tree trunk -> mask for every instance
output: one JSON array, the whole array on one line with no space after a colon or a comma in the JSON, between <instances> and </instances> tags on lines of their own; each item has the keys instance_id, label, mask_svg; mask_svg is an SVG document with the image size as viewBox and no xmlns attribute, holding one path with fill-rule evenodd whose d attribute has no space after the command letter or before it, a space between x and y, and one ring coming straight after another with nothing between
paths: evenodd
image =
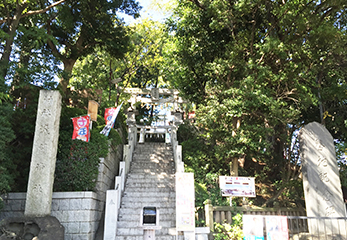
<instances>
[{"instance_id":1,"label":"tree trunk","mask_svg":"<svg viewBox=\"0 0 347 240\"><path fill-rule=\"evenodd\" d=\"M11 21L7 34L8 34L8 36L5 41L5 45L3 53L0 61L1 65L2 66L0 70L1 71L1 75L4 79L6 77L8 70L8 66L12 49L12 46L16 32L17 29L22 15L23 10L27 7L27 2L22 5L21 5L17 3L16 8L15 14L12 20L8 20Z\"/></svg>"},{"instance_id":2,"label":"tree trunk","mask_svg":"<svg viewBox=\"0 0 347 240\"><path fill-rule=\"evenodd\" d=\"M63 75L60 79L59 83L59 87L62 92L65 96L66 97L68 97L68 87L69 81L71 77L73 68L76 61L75 59L65 59L64 61L63 59L64 68Z\"/></svg>"}]
</instances>

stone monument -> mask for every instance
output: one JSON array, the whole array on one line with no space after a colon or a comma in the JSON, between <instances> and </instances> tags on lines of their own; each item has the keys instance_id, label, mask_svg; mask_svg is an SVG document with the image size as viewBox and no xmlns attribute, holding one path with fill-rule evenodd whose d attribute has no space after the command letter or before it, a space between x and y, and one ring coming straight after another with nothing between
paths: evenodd
<instances>
[{"instance_id":1,"label":"stone monument","mask_svg":"<svg viewBox=\"0 0 347 240\"><path fill-rule=\"evenodd\" d=\"M315 218L308 221L309 231L311 235L334 234L341 234L346 235L345 228L345 220L336 220L337 217L346 217L346 210L343 200L339 175L333 138L324 126L316 122L313 122L303 127L299 135L303 177L303 181L305 197L307 216ZM323 219L329 217L333 219Z\"/></svg>"},{"instance_id":2,"label":"stone monument","mask_svg":"<svg viewBox=\"0 0 347 240\"><path fill-rule=\"evenodd\" d=\"M34 139L28 184L25 211L25 216L32 217L43 217L51 214L51 209L53 185L57 151L58 143L61 106L61 94L57 91L40 90L40 93L37 114Z\"/></svg>"}]
</instances>

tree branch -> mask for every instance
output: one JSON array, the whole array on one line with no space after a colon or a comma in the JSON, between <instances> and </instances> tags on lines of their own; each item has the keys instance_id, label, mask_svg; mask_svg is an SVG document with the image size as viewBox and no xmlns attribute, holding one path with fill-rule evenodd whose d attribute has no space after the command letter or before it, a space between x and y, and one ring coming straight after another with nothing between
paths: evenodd
<instances>
[{"instance_id":1,"label":"tree branch","mask_svg":"<svg viewBox=\"0 0 347 240\"><path fill-rule=\"evenodd\" d=\"M43 9L33 11L29 11L26 13L20 16L20 18L23 18L31 15L35 15L47 12L50 9L66 1L67 0L62 0L58 1L54 3ZM0 24L1 24L7 21L12 21L13 19L13 17L9 17L9 16L3 19L0 19Z\"/></svg>"},{"instance_id":2,"label":"tree branch","mask_svg":"<svg viewBox=\"0 0 347 240\"><path fill-rule=\"evenodd\" d=\"M47 12L50 9L66 1L67 0L61 0L59 1L58 1L50 5L44 9L37 10L33 11L29 11L25 14L22 15L22 17L30 16L31 15L35 15Z\"/></svg>"}]
</instances>

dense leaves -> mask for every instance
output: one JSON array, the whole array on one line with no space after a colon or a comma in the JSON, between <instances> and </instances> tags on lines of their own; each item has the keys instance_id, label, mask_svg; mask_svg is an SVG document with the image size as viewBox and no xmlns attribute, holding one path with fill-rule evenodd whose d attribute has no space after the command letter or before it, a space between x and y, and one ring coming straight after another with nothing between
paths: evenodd
<instances>
[{"instance_id":1,"label":"dense leaves","mask_svg":"<svg viewBox=\"0 0 347 240\"><path fill-rule=\"evenodd\" d=\"M70 140L72 128L70 118L85 113L85 108L89 99L98 100L101 109L118 104L129 97L122 92L125 87L175 87L197 107L195 124L181 125L179 132L179 139L183 146L186 170L196 173L197 205L200 209L208 197L216 204L227 204L220 196L218 186L218 175L231 175L235 170L232 162L239 162L239 175L256 176L258 198L254 199L254 204L293 206L299 205L303 195L300 177L300 161L297 140L298 130L304 125L313 121L322 122L334 136L339 160L345 158L347 132L346 77L346 3L342 0L309 1L257 0L203 0L177 1L175 12L166 25L148 20L127 27L117 13L121 12L136 17L140 8L134 0L60 1L6 1L0 3L0 28L1 82L11 84L11 90L1 87L0 102L13 101L10 105L0 105L1 116L0 161L0 191L8 191L10 186L17 191L25 191L31 154L38 94L38 86L47 89L56 89L56 79L60 78L60 86L65 98L60 137L55 190L80 190L93 189L97 165L106 148L106 139L94 132L90 144ZM149 124L155 111L139 105L141 117L148 114ZM346 162L339 161L342 183L346 184ZM104 124L100 122L93 127L95 132ZM120 137L114 132L115 143L120 143ZM95 154L100 144L102 154Z\"/></svg>"},{"instance_id":2,"label":"dense leaves","mask_svg":"<svg viewBox=\"0 0 347 240\"><path fill-rule=\"evenodd\" d=\"M62 76L62 90L66 91L67 86L72 69L76 60L93 52L95 48L106 50L112 57L121 57L128 49L128 32L121 19L116 15L120 12L136 17L140 8L136 2L131 0L119 1L67 1L63 0L55 1L6 1L0 2L0 78L1 82L0 102L10 101L9 106L1 105L3 115L1 119L4 141L0 143L1 161L1 177L0 181L1 191L8 191L10 186L12 191L26 191L35 125L37 102L39 89L56 89L58 76ZM73 91L68 98L65 94L66 103L84 110L89 99L101 100L83 88L82 91ZM120 137L114 132L114 143L119 145ZM90 152L90 159L95 159L96 149ZM97 145L107 140L98 140L96 136L93 141ZM95 167L91 171L90 178L95 177ZM65 72L60 71L63 63ZM102 84L95 89L103 89ZM67 136L62 129L62 136ZM7 84L10 88L2 88ZM102 150L99 157L104 156ZM98 162L98 158L91 166ZM105 106L110 107L109 102ZM67 131L71 132L72 127Z\"/></svg>"},{"instance_id":3,"label":"dense leaves","mask_svg":"<svg viewBox=\"0 0 347 240\"><path fill-rule=\"evenodd\" d=\"M96 1L68 1L64 4L60 6L48 16L46 23L46 28L49 35L53 37L54 41L48 40L48 45L55 57L64 63L64 74L60 81L61 89L66 93L67 89L74 65L77 60L94 52L95 47L100 47L106 50L112 57L122 57L128 48L129 36L122 20L115 14L119 10L136 17L138 16L139 6L135 1L131 0L120 1L114 0L110 1L104 0Z\"/></svg>"},{"instance_id":4,"label":"dense leaves","mask_svg":"<svg viewBox=\"0 0 347 240\"><path fill-rule=\"evenodd\" d=\"M340 142L345 142L344 124L345 116L338 117L338 112L345 112L346 104L346 84L344 67L346 56L344 48L346 39L342 14L347 6L341 1L246 1L203 0L199 1L180 1L176 13L169 23L174 36L173 47L166 52L172 59L167 67L172 82L183 93L185 97L198 104L196 125L201 132L200 136L213 147L213 159L219 163L221 168L228 164L232 173L232 162L236 159L241 167L240 174L256 177L259 197L255 202L272 205L275 200L280 199L282 205L292 205L295 198L299 199L302 193L296 188L300 170L297 145L293 144L297 136L297 130L311 121L322 122Z\"/></svg>"},{"instance_id":5,"label":"dense leaves","mask_svg":"<svg viewBox=\"0 0 347 240\"><path fill-rule=\"evenodd\" d=\"M94 190L98 174L99 158L106 157L108 150L108 138L99 133L102 129L103 125L94 124L94 128L92 129L90 142L86 142L78 140L71 140L73 126L72 123L68 123L63 120L61 124L59 143L59 151L57 157L54 185L54 191L89 191ZM67 111L70 109L65 109L64 116L64 120L70 120L69 113L73 112L75 116L76 111ZM100 122L104 121L101 117Z\"/></svg>"}]
</instances>

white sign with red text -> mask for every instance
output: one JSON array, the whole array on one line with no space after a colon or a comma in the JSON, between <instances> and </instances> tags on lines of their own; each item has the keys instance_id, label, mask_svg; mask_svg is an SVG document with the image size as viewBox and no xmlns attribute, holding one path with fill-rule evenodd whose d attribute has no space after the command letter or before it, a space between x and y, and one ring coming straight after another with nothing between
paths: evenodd
<instances>
[{"instance_id":1,"label":"white sign with red text","mask_svg":"<svg viewBox=\"0 0 347 240\"><path fill-rule=\"evenodd\" d=\"M222 196L245 197L256 197L255 188L255 184L254 177L238 177L224 176L220 176L219 179L220 184L220 188L222 192Z\"/></svg>"}]
</instances>

